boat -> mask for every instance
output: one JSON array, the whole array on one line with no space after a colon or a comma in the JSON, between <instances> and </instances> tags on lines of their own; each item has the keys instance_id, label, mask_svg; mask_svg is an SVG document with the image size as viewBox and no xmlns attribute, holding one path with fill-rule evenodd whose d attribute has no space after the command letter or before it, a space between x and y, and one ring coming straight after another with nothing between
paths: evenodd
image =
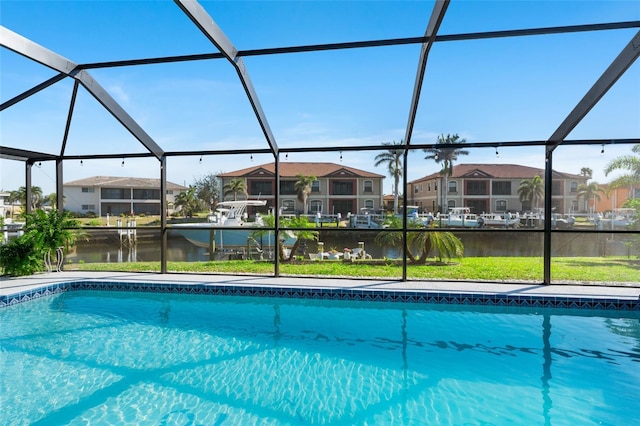
<instances>
[{"instance_id":1,"label":"boat","mask_svg":"<svg viewBox=\"0 0 640 426\"><path fill-rule=\"evenodd\" d=\"M618 208L604 214L598 213L594 218L594 222L599 230L626 229L628 226L633 224L635 220L636 210L632 208Z\"/></svg>"},{"instance_id":2,"label":"boat","mask_svg":"<svg viewBox=\"0 0 640 426\"><path fill-rule=\"evenodd\" d=\"M545 219L544 209L539 209L535 212L526 212L521 217L521 225L525 227L534 228L543 228ZM551 228L556 229L572 229L576 221L575 217L571 214L567 215L563 215L559 213L552 213L551 218Z\"/></svg>"},{"instance_id":3,"label":"boat","mask_svg":"<svg viewBox=\"0 0 640 426\"><path fill-rule=\"evenodd\" d=\"M452 207L448 214L438 214L434 220L442 227L454 227L477 228L484 226L484 219L475 214L471 213L469 207Z\"/></svg>"},{"instance_id":4,"label":"boat","mask_svg":"<svg viewBox=\"0 0 640 426\"><path fill-rule=\"evenodd\" d=\"M520 217L518 213L513 214L509 212L505 213L485 213L480 215L480 217L484 222L484 226L489 227L516 228L520 225Z\"/></svg>"},{"instance_id":5,"label":"boat","mask_svg":"<svg viewBox=\"0 0 640 426\"><path fill-rule=\"evenodd\" d=\"M238 201L228 201L220 202L215 212L207 217L207 222L172 224L170 228L191 243L199 247L210 248L221 252L242 249L249 247L261 252L266 249L275 250L274 237L276 232L272 231L256 232L265 226L261 215L257 213L254 221L247 221L247 206L261 207L266 205L266 200L240 200ZM284 231L280 233L280 238L284 238L284 245L294 245L296 238L292 233Z\"/></svg>"}]
</instances>

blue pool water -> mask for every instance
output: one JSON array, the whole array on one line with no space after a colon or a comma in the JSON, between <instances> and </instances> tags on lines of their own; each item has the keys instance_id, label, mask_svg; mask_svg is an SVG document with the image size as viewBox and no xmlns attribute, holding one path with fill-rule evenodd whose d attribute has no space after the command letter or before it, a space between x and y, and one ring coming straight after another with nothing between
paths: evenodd
<instances>
[{"instance_id":1,"label":"blue pool water","mask_svg":"<svg viewBox=\"0 0 640 426\"><path fill-rule=\"evenodd\" d=\"M74 291L0 309L0 424L93 425L151 424L158 425L320 424L401 425L437 424L622 425L637 424L640 393L640 317L637 312L536 310L461 306L414 305L146 293Z\"/></svg>"}]
</instances>

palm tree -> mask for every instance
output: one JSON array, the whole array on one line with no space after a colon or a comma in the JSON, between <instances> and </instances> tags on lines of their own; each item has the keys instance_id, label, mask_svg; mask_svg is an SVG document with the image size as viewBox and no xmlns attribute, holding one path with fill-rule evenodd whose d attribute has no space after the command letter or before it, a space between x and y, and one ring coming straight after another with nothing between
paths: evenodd
<instances>
[{"instance_id":1,"label":"palm tree","mask_svg":"<svg viewBox=\"0 0 640 426\"><path fill-rule=\"evenodd\" d=\"M288 257L282 240L278 241L277 246L278 256L281 261L289 261L293 260L300 245L303 240L317 240L319 233L312 229L299 229L295 230L286 230L282 232L294 235L296 238L295 242L291 249ZM300 216L280 220L280 226L284 228L315 228L315 224L309 221L306 216ZM262 217L265 228L271 228L275 227L275 215L268 215ZM265 233L269 234L274 231L267 231L257 228L250 235L255 239L262 237Z\"/></svg>"},{"instance_id":2,"label":"palm tree","mask_svg":"<svg viewBox=\"0 0 640 426\"><path fill-rule=\"evenodd\" d=\"M600 201L601 199L599 194L605 191L601 188L600 188L598 183L594 181L587 184L582 184L578 185L577 190L577 195L579 200L580 197L584 197L586 203L587 202L592 199L594 200L593 206L595 211L595 200Z\"/></svg>"},{"instance_id":3,"label":"palm tree","mask_svg":"<svg viewBox=\"0 0 640 426\"><path fill-rule=\"evenodd\" d=\"M587 167L584 167L580 169L580 175L586 177L590 179L593 175L593 171L592 169Z\"/></svg>"},{"instance_id":4,"label":"palm tree","mask_svg":"<svg viewBox=\"0 0 640 426\"><path fill-rule=\"evenodd\" d=\"M427 259L433 248L437 253L438 260L463 257L464 247L462 242L456 235L451 232L440 232L418 231L429 228L433 228L437 225L433 222L429 225L425 225L416 221L412 221L407 223L412 232L407 232L407 239L406 243L402 248L403 243L402 231L385 231L378 233L375 239L376 243L381 246L389 246L403 249L409 261L413 263L425 264ZM401 219L394 215L388 215L385 221L385 225L390 228L398 228L402 227L402 223ZM420 254L414 255L414 251Z\"/></svg>"},{"instance_id":5,"label":"palm tree","mask_svg":"<svg viewBox=\"0 0 640 426\"><path fill-rule=\"evenodd\" d=\"M237 201L237 195L242 194L248 197L248 194L245 179L240 178L233 179L227 184L223 188L223 192L224 190L223 197L225 198L229 195L233 195L233 201Z\"/></svg>"},{"instance_id":6,"label":"palm tree","mask_svg":"<svg viewBox=\"0 0 640 426\"><path fill-rule=\"evenodd\" d=\"M35 210L37 208L41 205L42 200L43 192L41 188L37 186L31 186L31 209ZM27 204L26 186L22 186L16 191L12 191L10 194L10 199L14 201L19 201L22 205L25 209Z\"/></svg>"},{"instance_id":7,"label":"palm tree","mask_svg":"<svg viewBox=\"0 0 640 426\"><path fill-rule=\"evenodd\" d=\"M449 147L438 147L424 150L424 152L429 153L424 159L433 160L438 164L442 163L442 169L440 173L443 177L443 181L441 187L442 201L441 210L444 212L447 206L446 193L448 190L448 178L452 176L453 172L453 165L460 155L468 155L469 151L453 146ZM447 134L445 137L442 133L437 140L437 145L441 145L445 144L450 145L460 145L466 143L466 139L461 139L458 134Z\"/></svg>"},{"instance_id":8,"label":"palm tree","mask_svg":"<svg viewBox=\"0 0 640 426\"><path fill-rule=\"evenodd\" d=\"M312 189L311 184L318 179L313 175L305 176L301 174L297 174L297 180L294 185L294 188L297 192L297 197L299 201L303 203L303 214L307 214L307 201Z\"/></svg>"},{"instance_id":9,"label":"palm tree","mask_svg":"<svg viewBox=\"0 0 640 426\"><path fill-rule=\"evenodd\" d=\"M388 150L379 154L375 158L375 162L374 166L378 166L383 164L387 165L389 173L394 179L394 213L398 213L399 199L399 181L403 174L403 164L402 159L404 152L404 150L396 148L389 148ZM399 144L394 141L392 143L386 142L382 145L391 146L403 145L403 140L400 140Z\"/></svg>"},{"instance_id":10,"label":"palm tree","mask_svg":"<svg viewBox=\"0 0 640 426\"><path fill-rule=\"evenodd\" d=\"M191 217L199 210L200 204L196 194L196 189L194 186L190 185L186 191L182 192L175 197L174 203L175 207L182 207L181 211L182 211L184 217Z\"/></svg>"},{"instance_id":11,"label":"palm tree","mask_svg":"<svg viewBox=\"0 0 640 426\"><path fill-rule=\"evenodd\" d=\"M521 202L528 201L533 208L537 209L539 202L543 199L544 195L544 181L538 174L532 178L528 179L523 179L520 184L517 191Z\"/></svg>"},{"instance_id":12,"label":"palm tree","mask_svg":"<svg viewBox=\"0 0 640 426\"><path fill-rule=\"evenodd\" d=\"M612 172L619 169L628 170L629 172L613 180L610 184L611 189L640 184L640 156L626 155L614 159L609 163L605 169L605 175L607 176ZM637 144L632 147L632 152L640 155L640 144Z\"/></svg>"}]
</instances>

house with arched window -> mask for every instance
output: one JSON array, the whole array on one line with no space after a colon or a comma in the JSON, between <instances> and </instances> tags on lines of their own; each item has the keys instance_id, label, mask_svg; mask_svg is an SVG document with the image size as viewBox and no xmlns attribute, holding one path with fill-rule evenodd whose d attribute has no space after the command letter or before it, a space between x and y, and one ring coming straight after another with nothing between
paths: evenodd
<instances>
[{"instance_id":1,"label":"house with arched window","mask_svg":"<svg viewBox=\"0 0 640 426\"><path fill-rule=\"evenodd\" d=\"M370 172L339 164L324 162L280 162L279 201L278 210L283 214L295 214L299 213L316 214L340 214L345 218L349 213L356 214L363 209L380 210L383 204L383 175ZM227 184L233 179L244 178L249 198L267 200L266 210L274 207L276 188L275 163L268 163L226 173L219 174L223 186ZM305 176L314 176L318 179L311 184L311 191L307 200L307 212L303 212L304 207L298 198L295 186L298 174ZM255 213L249 210L249 214Z\"/></svg>"},{"instance_id":2,"label":"house with arched window","mask_svg":"<svg viewBox=\"0 0 640 426\"><path fill-rule=\"evenodd\" d=\"M536 207L528 201L521 201L518 191L521 181L538 176L544 179L544 170L532 167L510 164L460 164L454 166L452 175L446 179L446 189L443 187L445 179L439 172L408 182L407 187L407 196L410 204L419 206L422 212L443 212L455 207L470 207L473 213L490 213L530 211L538 207L542 207L542 199ZM561 172L553 171L552 178L552 205L555 212L563 214L579 212L578 187L588 181L589 177Z\"/></svg>"}]
</instances>

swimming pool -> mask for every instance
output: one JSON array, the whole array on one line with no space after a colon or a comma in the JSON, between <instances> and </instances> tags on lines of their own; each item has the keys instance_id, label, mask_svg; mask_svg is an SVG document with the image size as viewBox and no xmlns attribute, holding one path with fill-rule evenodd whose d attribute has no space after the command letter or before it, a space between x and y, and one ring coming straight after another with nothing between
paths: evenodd
<instances>
[{"instance_id":1,"label":"swimming pool","mask_svg":"<svg viewBox=\"0 0 640 426\"><path fill-rule=\"evenodd\" d=\"M637 420L637 402L640 389L640 313L634 312L358 302L131 292L93 291L70 291L1 309L0 400L5 424L158 424L162 425L231 424L631 424Z\"/></svg>"}]
</instances>

